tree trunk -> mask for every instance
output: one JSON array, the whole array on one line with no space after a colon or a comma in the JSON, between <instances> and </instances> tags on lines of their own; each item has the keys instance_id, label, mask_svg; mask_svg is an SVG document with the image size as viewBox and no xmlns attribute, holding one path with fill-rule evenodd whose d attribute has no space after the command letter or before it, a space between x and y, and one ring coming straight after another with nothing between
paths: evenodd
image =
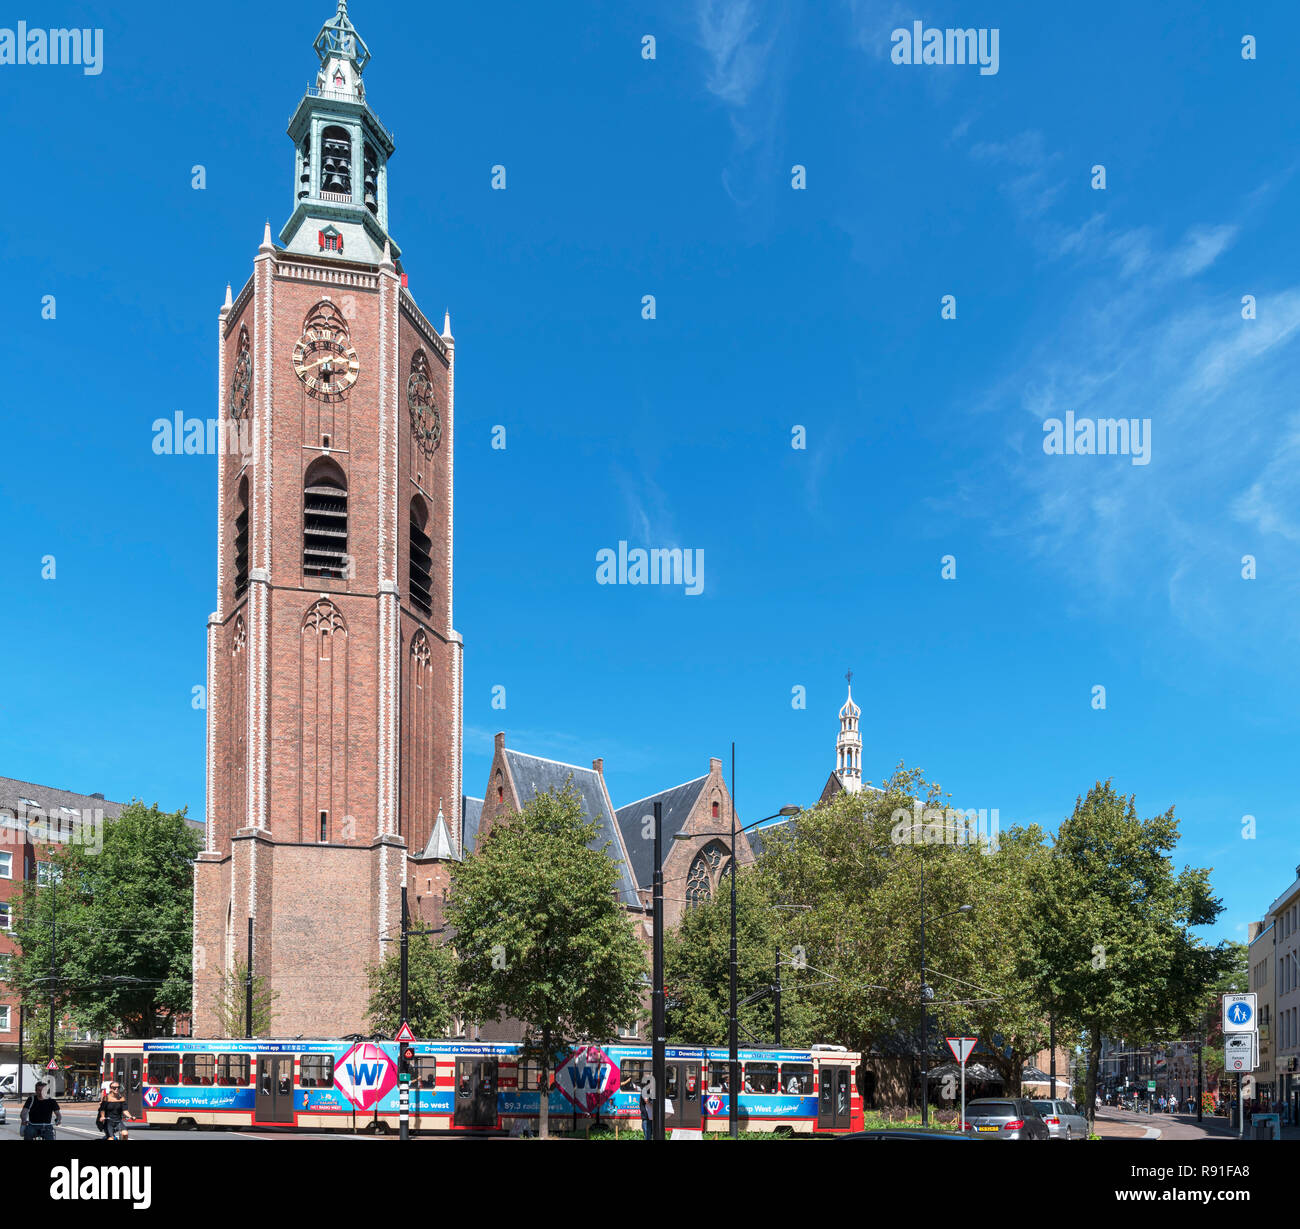
<instances>
[{"instance_id":1,"label":"tree trunk","mask_svg":"<svg viewBox=\"0 0 1300 1229\"><path fill-rule=\"evenodd\" d=\"M540 1066L541 1077L540 1082L539 1126L538 1133L540 1139L549 1139L549 1082L550 1028L545 1026L542 1031L542 1054Z\"/></svg>"},{"instance_id":2,"label":"tree trunk","mask_svg":"<svg viewBox=\"0 0 1300 1229\"><path fill-rule=\"evenodd\" d=\"M1089 1044L1085 1090L1086 1110L1090 1134L1095 1133L1095 1115L1097 1082L1102 1043L1100 1028L1094 1024L1089 1031Z\"/></svg>"}]
</instances>

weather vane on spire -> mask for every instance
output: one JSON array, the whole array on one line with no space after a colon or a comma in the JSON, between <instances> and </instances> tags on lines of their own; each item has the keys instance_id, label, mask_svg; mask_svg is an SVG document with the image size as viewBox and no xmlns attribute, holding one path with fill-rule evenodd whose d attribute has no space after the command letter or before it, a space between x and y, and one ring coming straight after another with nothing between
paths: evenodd
<instances>
[{"instance_id":1,"label":"weather vane on spire","mask_svg":"<svg viewBox=\"0 0 1300 1229\"><path fill-rule=\"evenodd\" d=\"M354 64L358 74L362 73L371 56L365 43L350 21L347 10L347 0L339 0L336 15L324 24L313 45L324 68L330 57L350 59Z\"/></svg>"},{"instance_id":2,"label":"weather vane on spire","mask_svg":"<svg viewBox=\"0 0 1300 1229\"><path fill-rule=\"evenodd\" d=\"M850 668L846 673L845 677L848 684L851 688L853 673Z\"/></svg>"}]
</instances>

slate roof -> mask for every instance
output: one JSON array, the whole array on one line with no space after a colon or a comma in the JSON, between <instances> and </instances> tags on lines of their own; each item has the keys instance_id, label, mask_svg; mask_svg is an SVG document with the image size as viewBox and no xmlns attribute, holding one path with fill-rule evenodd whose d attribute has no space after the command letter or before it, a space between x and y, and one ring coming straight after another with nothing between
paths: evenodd
<instances>
[{"instance_id":1,"label":"slate roof","mask_svg":"<svg viewBox=\"0 0 1300 1229\"><path fill-rule=\"evenodd\" d=\"M461 851L462 857L467 856L475 851L482 808L485 800L463 796L462 800Z\"/></svg>"},{"instance_id":2,"label":"slate roof","mask_svg":"<svg viewBox=\"0 0 1300 1229\"><path fill-rule=\"evenodd\" d=\"M616 815L633 875L640 886L647 889L652 886L654 867L652 827L648 838L644 835L646 828L644 817L653 815L654 802L662 802L662 855L666 860L671 850L671 843L676 833L680 832L695 805L707 779L707 775L665 790L619 808Z\"/></svg>"},{"instance_id":3,"label":"slate roof","mask_svg":"<svg viewBox=\"0 0 1300 1229\"><path fill-rule=\"evenodd\" d=\"M502 750L522 808L539 794L549 791L561 792L571 777L573 789L581 802L584 815L598 824L597 835L589 847L596 849L608 845L606 852L615 862L619 870L618 892L620 903L639 907L640 901L628 863L626 850L600 775L595 770L528 755L508 748Z\"/></svg>"},{"instance_id":4,"label":"slate roof","mask_svg":"<svg viewBox=\"0 0 1300 1229\"><path fill-rule=\"evenodd\" d=\"M451 840L444 816L440 809L428 842L422 857L426 859L436 859L457 861L461 860Z\"/></svg>"},{"instance_id":5,"label":"slate roof","mask_svg":"<svg viewBox=\"0 0 1300 1229\"><path fill-rule=\"evenodd\" d=\"M0 825L13 827L15 818L21 821L24 816L30 817L36 809L57 820L61 818L72 819L72 813L93 815L98 811L104 820L116 819L128 804L108 800L101 794L86 794L0 776ZM187 816L185 822L200 833L204 830L204 823Z\"/></svg>"}]
</instances>

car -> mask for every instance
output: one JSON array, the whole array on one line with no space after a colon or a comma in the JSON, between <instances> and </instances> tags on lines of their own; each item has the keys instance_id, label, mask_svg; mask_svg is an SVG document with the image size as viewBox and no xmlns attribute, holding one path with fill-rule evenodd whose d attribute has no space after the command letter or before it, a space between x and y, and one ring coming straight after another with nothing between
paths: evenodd
<instances>
[{"instance_id":1,"label":"car","mask_svg":"<svg viewBox=\"0 0 1300 1229\"><path fill-rule=\"evenodd\" d=\"M956 1132L948 1129L931 1128L892 1127L856 1132L835 1137L841 1139L865 1140L886 1139L925 1140L949 1140L966 1141L988 1137Z\"/></svg>"},{"instance_id":2,"label":"car","mask_svg":"<svg viewBox=\"0 0 1300 1229\"><path fill-rule=\"evenodd\" d=\"M1023 1098L1003 1097L974 1099L966 1104L963 1131L1002 1139L1051 1139L1050 1132L1032 1101Z\"/></svg>"},{"instance_id":3,"label":"car","mask_svg":"<svg viewBox=\"0 0 1300 1229\"><path fill-rule=\"evenodd\" d=\"M0 1126L5 1125L7 1120L6 1115L6 1108L2 1100L0 1103Z\"/></svg>"},{"instance_id":4,"label":"car","mask_svg":"<svg viewBox=\"0 0 1300 1229\"><path fill-rule=\"evenodd\" d=\"M1068 1139L1087 1139L1089 1134L1087 1119L1082 1109L1070 1101L1056 1099L1054 1100L1035 1100L1033 1103L1049 1130L1051 1138Z\"/></svg>"}]
</instances>

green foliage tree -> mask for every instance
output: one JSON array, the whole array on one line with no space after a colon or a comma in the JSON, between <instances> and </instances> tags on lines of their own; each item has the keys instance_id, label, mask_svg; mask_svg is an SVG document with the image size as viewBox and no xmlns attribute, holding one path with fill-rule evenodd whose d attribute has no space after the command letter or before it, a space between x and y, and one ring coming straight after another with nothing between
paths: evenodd
<instances>
[{"instance_id":1,"label":"green foliage tree","mask_svg":"<svg viewBox=\"0 0 1300 1229\"><path fill-rule=\"evenodd\" d=\"M221 974L211 1005L217 1025L218 1035L225 1037L244 1037L248 1028L247 991L247 960L237 958L231 968ZM279 997L279 992L272 990L264 976L254 972L252 983L253 998L252 1023L248 1035L257 1037L271 1034L274 1001Z\"/></svg>"},{"instance_id":2,"label":"green foliage tree","mask_svg":"<svg viewBox=\"0 0 1300 1229\"><path fill-rule=\"evenodd\" d=\"M1023 1062L1047 1044L1048 1019L1031 976L1036 963L1027 918L1038 906L1033 894L1046 857L1043 834L1035 827L1001 834L995 846L972 838L964 815L919 771L900 766L878 793L844 794L799 815L794 824L770 834L757 868L773 899L799 906L786 914L783 946L804 951L809 965L813 1030L819 1040L835 1040L854 1049L913 1047L921 1019L920 909L923 880L927 919L925 962L931 997L929 1042L937 1057L943 1033L965 1033L982 1038L981 1058L1000 1071L1009 1088L1018 1087ZM953 912L969 903L971 913Z\"/></svg>"},{"instance_id":3,"label":"green foliage tree","mask_svg":"<svg viewBox=\"0 0 1300 1229\"><path fill-rule=\"evenodd\" d=\"M408 1022L418 1038L432 1038L446 1036L457 1012L458 989L456 956L449 946L434 943L430 935L414 934L408 940L408 991L407 1000ZM388 950L384 960L367 967L369 993L368 1012L372 1029L394 1036L401 1024L400 950ZM398 949L398 942L388 944L390 949Z\"/></svg>"},{"instance_id":4,"label":"green foliage tree","mask_svg":"<svg viewBox=\"0 0 1300 1229\"><path fill-rule=\"evenodd\" d=\"M799 967L799 955L781 946L786 925L783 911L767 891L768 883L749 868L741 868L737 877L737 964L739 1044L773 1041L775 999L769 988L775 985L777 951L781 951L782 1042L786 1045L805 1045L814 1041L811 1000L802 992L802 985L815 979ZM730 879L725 875L712 898L686 911L677 927L665 933L664 947L668 1037L674 1042L704 1045L728 1045L729 1038L730 918ZM746 1005L745 999L761 995Z\"/></svg>"},{"instance_id":5,"label":"green foliage tree","mask_svg":"<svg viewBox=\"0 0 1300 1229\"><path fill-rule=\"evenodd\" d=\"M1226 945L1208 946L1191 933L1193 928L1212 923L1223 907L1210 893L1208 870L1188 867L1176 872L1170 855L1179 837L1173 809L1149 819L1139 819L1133 798L1118 794L1109 781L1095 784L1060 827L1053 844L1051 860L1040 884L1041 906L1035 915L1036 979L1042 999L1077 1027L1089 1046L1085 1108L1092 1119L1103 1035L1154 1040L1187 1036L1194 1029L1207 992L1228 969L1232 956Z\"/></svg>"},{"instance_id":6,"label":"green foliage tree","mask_svg":"<svg viewBox=\"0 0 1300 1229\"><path fill-rule=\"evenodd\" d=\"M547 1091L553 1059L560 1048L576 1042L605 1040L639 1016L646 965L644 949L633 931L633 922L618 899L618 870L604 847L590 848L599 833L596 823L587 819L570 781L562 791L539 794L521 812L494 825L475 853L453 870L447 921L453 931L462 1009L471 1018L482 1020L511 1016L525 1023L528 1051L540 1065L542 1080L540 1136L548 1132Z\"/></svg>"},{"instance_id":7,"label":"green foliage tree","mask_svg":"<svg viewBox=\"0 0 1300 1229\"><path fill-rule=\"evenodd\" d=\"M192 969L192 864L201 847L201 838L184 820L185 811L168 813L136 801L104 824L102 848L81 840L50 847L51 869L44 884L29 880L18 893L13 933L21 949L13 962L12 980L30 1013L48 1008L52 994L57 1012L69 1012L81 1028L130 1037L153 1037L160 1023L191 1007Z\"/></svg>"}]
</instances>

